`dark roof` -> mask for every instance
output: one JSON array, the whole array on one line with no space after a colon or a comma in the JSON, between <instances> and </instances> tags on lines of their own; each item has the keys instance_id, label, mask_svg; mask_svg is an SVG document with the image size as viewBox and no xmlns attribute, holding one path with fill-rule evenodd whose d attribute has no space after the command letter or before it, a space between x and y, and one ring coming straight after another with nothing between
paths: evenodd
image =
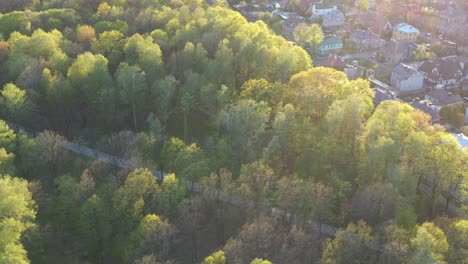
<instances>
[{"instance_id":1,"label":"dark roof","mask_svg":"<svg viewBox=\"0 0 468 264\"><path fill-rule=\"evenodd\" d=\"M436 90L429 92L427 95L436 100L432 102L434 105L441 106L446 106L461 103L463 103L463 99L460 95L449 92L443 89L436 89Z\"/></svg>"},{"instance_id":2,"label":"dark roof","mask_svg":"<svg viewBox=\"0 0 468 264\"><path fill-rule=\"evenodd\" d=\"M459 72L462 71L461 65L457 62L445 59L435 59L437 60L423 62L419 68L419 72L420 71L426 74L428 79L435 80L442 80L459 79L460 77Z\"/></svg>"},{"instance_id":3,"label":"dark roof","mask_svg":"<svg viewBox=\"0 0 468 264\"><path fill-rule=\"evenodd\" d=\"M341 56L339 56L335 54L330 54L321 64L322 66L336 69L341 71L346 67L346 63Z\"/></svg>"},{"instance_id":4,"label":"dark roof","mask_svg":"<svg viewBox=\"0 0 468 264\"><path fill-rule=\"evenodd\" d=\"M402 77L402 78L406 78L406 79L414 75L419 73L416 69L408 65L400 63L393 69L393 73L395 73Z\"/></svg>"},{"instance_id":5,"label":"dark roof","mask_svg":"<svg viewBox=\"0 0 468 264\"><path fill-rule=\"evenodd\" d=\"M385 48L394 50L398 53L402 53L406 52L411 45L412 44L410 41L402 39L403 40L398 40L392 39L385 44Z\"/></svg>"},{"instance_id":6,"label":"dark roof","mask_svg":"<svg viewBox=\"0 0 468 264\"><path fill-rule=\"evenodd\" d=\"M355 23L361 23L366 27L367 27L371 29L375 32L379 32L379 33L384 30L385 26L389 21L389 20L382 15L376 12L372 11L367 11L357 16Z\"/></svg>"},{"instance_id":7,"label":"dark roof","mask_svg":"<svg viewBox=\"0 0 468 264\"><path fill-rule=\"evenodd\" d=\"M355 38L360 40L369 39L377 39L381 37L377 34L371 31L364 30L360 29L358 29L350 34L350 38Z\"/></svg>"},{"instance_id":8,"label":"dark roof","mask_svg":"<svg viewBox=\"0 0 468 264\"><path fill-rule=\"evenodd\" d=\"M395 100L395 97L391 92L376 88L372 89L375 93L375 95L373 99L375 106L377 106L384 101L389 100Z\"/></svg>"}]
</instances>

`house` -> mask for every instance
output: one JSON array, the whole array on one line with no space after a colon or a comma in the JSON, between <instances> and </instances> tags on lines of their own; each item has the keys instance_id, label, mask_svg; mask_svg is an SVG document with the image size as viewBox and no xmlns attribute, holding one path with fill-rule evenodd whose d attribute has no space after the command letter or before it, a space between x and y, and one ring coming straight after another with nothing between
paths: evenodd
<instances>
[{"instance_id":1,"label":"house","mask_svg":"<svg viewBox=\"0 0 468 264\"><path fill-rule=\"evenodd\" d=\"M378 13L374 11L367 11L362 13L357 16L354 22L354 26L366 29L369 29L377 34L382 35L386 33L391 33L393 29L392 25L391 24L387 18L381 14Z\"/></svg>"},{"instance_id":2,"label":"house","mask_svg":"<svg viewBox=\"0 0 468 264\"><path fill-rule=\"evenodd\" d=\"M434 60L426 61L419 66L418 70L424 75L427 82L433 86L440 85L447 87L452 87L460 84L464 79L463 73L463 69L460 63L446 59L438 59Z\"/></svg>"},{"instance_id":3,"label":"house","mask_svg":"<svg viewBox=\"0 0 468 264\"><path fill-rule=\"evenodd\" d=\"M439 33L443 35L443 37L457 43L457 44L462 45L468 45L468 34L465 33L468 32L468 23L459 23L453 22L451 23L441 23L439 27Z\"/></svg>"},{"instance_id":4,"label":"house","mask_svg":"<svg viewBox=\"0 0 468 264\"><path fill-rule=\"evenodd\" d=\"M350 80L358 79L359 78L363 77L364 73L366 70L366 69L358 64L358 61L353 61L352 64L348 64L343 71Z\"/></svg>"},{"instance_id":5,"label":"house","mask_svg":"<svg viewBox=\"0 0 468 264\"><path fill-rule=\"evenodd\" d=\"M348 41L353 44L353 45L356 49L357 50L361 51L370 49L374 49L382 47L385 43L385 42L380 36L376 34L371 31L366 31L359 29L350 34Z\"/></svg>"},{"instance_id":6,"label":"house","mask_svg":"<svg viewBox=\"0 0 468 264\"><path fill-rule=\"evenodd\" d=\"M317 64L319 66L327 67L336 69L337 70L342 71L345 69L346 65L346 63L342 57L335 54L329 54L329 56L324 60Z\"/></svg>"},{"instance_id":7,"label":"house","mask_svg":"<svg viewBox=\"0 0 468 264\"><path fill-rule=\"evenodd\" d=\"M393 39L400 40L407 40L411 42L416 42L419 36L419 30L412 26L408 24L404 23L400 23L393 28L393 33L392 35Z\"/></svg>"},{"instance_id":8,"label":"house","mask_svg":"<svg viewBox=\"0 0 468 264\"><path fill-rule=\"evenodd\" d=\"M335 9L328 12L322 16L322 26L327 29L334 29L342 27L345 24L346 20L345 15L340 11Z\"/></svg>"},{"instance_id":9,"label":"house","mask_svg":"<svg viewBox=\"0 0 468 264\"><path fill-rule=\"evenodd\" d=\"M435 110L439 113L440 113L441 109L447 107L454 107L459 105L463 105L463 100L461 96L457 94L455 94L444 89L436 89L426 94L425 99L430 101L432 103L431 108Z\"/></svg>"},{"instance_id":10,"label":"house","mask_svg":"<svg viewBox=\"0 0 468 264\"><path fill-rule=\"evenodd\" d=\"M446 60L453 61L459 64L462 69L462 74L464 77L464 78L468 80L468 57L466 56L450 56L443 58Z\"/></svg>"},{"instance_id":11,"label":"house","mask_svg":"<svg viewBox=\"0 0 468 264\"><path fill-rule=\"evenodd\" d=\"M423 90L424 80L424 75L416 70L416 69L405 64L399 63L393 70L391 76L391 84L400 94L404 94L421 91Z\"/></svg>"},{"instance_id":12,"label":"house","mask_svg":"<svg viewBox=\"0 0 468 264\"><path fill-rule=\"evenodd\" d=\"M385 61L395 64L399 63L405 60L411 56L411 55L417 47L418 46L414 44L407 40L396 40L392 39L386 43L385 44L380 50L380 54L384 57Z\"/></svg>"},{"instance_id":13,"label":"house","mask_svg":"<svg viewBox=\"0 0 468 264\"><path fill-rule=\"evenodd\" d=\"M340 51L343 47L343 42L340 37L339 37L335 35L330 35L325 37L321 43L316 47L316 52L320 55L326 55L330 53L336 53Z\"/></svg>"},{"instance_id":14,"label":"house","mask_svg":"<svg viewBox=\"0 0 468 264\"><path fill-rule=\"evenodd\" d=\"M333 10L337 10L337 6L335 5L324 3L314 3L312 6L312 15L315 15L322 16L329 12Z\"/></svg>"},{"instance_id":15,"label":"house","mask_svg":"<svg viewBox=\"0 0 468 264\"><path fill-rule=\"evenodd\" d=\"M444 10L439 12L440 22L441 23L459 23L461 24L466 22L467 20L467 14L464 9L457 8L453 6L451 6Z\"/></svg>"}]
</instances>

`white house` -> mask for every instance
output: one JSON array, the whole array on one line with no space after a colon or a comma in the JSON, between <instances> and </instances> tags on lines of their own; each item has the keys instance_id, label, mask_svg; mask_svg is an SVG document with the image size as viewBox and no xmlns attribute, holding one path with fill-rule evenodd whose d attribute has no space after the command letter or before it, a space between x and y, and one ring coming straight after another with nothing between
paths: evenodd
<instances>
[{"instance_id":1,"label":"white house","mask_svg":"<svg viewBox=\"0 0 468 264\"><path fill-rule=\"evenodd\" d=\"M333 10L337 10L337 7L338 6L325 3L314 3L312 7L312 14L315 15L322 16L329 12Z\"/></svg>"},{"instance_id":2,"label":"white house","mask_svg":"<svg viewBox=\"0 0 468 264\"><path fill-rule=\"evenodd\" d=\"M391 85L397 90L401 93L409 93L423 91L424 75L416 70L416 69L405 64L401 63L395 67L392 72L391 77Z\"/></svg>"}]
</instances>

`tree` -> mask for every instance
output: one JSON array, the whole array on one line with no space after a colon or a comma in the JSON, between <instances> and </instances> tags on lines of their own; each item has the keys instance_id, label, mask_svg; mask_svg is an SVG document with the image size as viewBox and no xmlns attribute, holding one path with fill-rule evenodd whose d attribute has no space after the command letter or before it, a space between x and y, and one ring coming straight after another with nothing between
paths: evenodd
<instances>
[{"instance_id":1,"label":"tree","mask_svg":"<svg viewBox=\"0 0 468 264\"><path fill-rule=\"evenodd\" d=\"M0 259L0 263L12 263L25 264L29 263L26 251L21 243L22 236L25 231L33 227L36 214L36 207L31 193L28 189L28 181L13 177L6 175L0 176L0 177Z\"/></svg>"},{"instance_id":2,"label":"tree","mask_svg":"<svg viewBox=\"0 0 468 264\"><path fill-rule=\"evenodd\" d=\"M112 82L107 65L108 61L103 55L94 55L88 52L86 52L78 56L68 70L68 78L72 86L75 106L75 111L79 112L81 119L81 125L83 128L88 126L88 120L97 120L96 113L106 113L110 103L105 104L109 99Z\"/></svg>"},{"instance_id":3,"label":"tree","mask_svg":"<svg viewBox=\"0 0 468 264\"><path fill-rule=\"evenodd\" d=\"M12 153L7 153L7 152L4 148L0 148L0 174L5 175L14 175L16 172L15 163L14 158L15 160L15 155Z\"/></svg>"},{"instance_id":4,"label":"tree","mask_svg":"<svg viewBox=\"0 0 468 264\"><path fill-rule=\"evenodd\" d=\"M252 260L251 264L273 264L269 261L264 259L255 258L257 259Z\"/></svg>"},{"instance_id":5,"label":"tree","mask_svg":"<svg viewBox=\"0 0 468 264\"><path fill-rule=\"evenodd\" d=\"M95 29L92 27L88 25L81 25L83 26L79 26L76 31L76 38L79 43L85 48L89 48L91 44L91 40L95 37Z\"/></svg>"},{"instance_id":6,"label":"tree","mask_svg":"<svg viewBox=\"0 0 468 264\"><path fill-rule=\"evenodd\" d=\"M26 95L26 91L22 90L12 83L6 84L1 92L0 104L8 117L14 120L19 116L24 109L27 98Z\"/></svg>"},{"instance_id":7,"label":"tree","mask_svg":"<svg viewBox=\"0 0 468 264\"><path fill-rule=\"evenodd\" d=\"M172 242L175 231L174 227L165 220L154 214L149 214L142 219L140 224L137 228L132 235L137 247L138 255L142 256L146 255L150 255L154 256L157 260L161 261L166 259L168 254L171 249Z\"/></svg>"},{"instance_id":8,"label":"tree","mask_svg":"<svg viewBox=\"0 0 468 264\"><path fill-rule=\"evenodd\" d=\"M258 145L255 145L258 141L265 129L266 123L269 119L270 109L265 103L257 103L252 100L241 100L236 104L232 105L220 113L221 126L232 151L231 162L230 166L228 168L235 173L239 172L240 167L243 163L253 161L258 155Z\"/></svg>"},{"instance_id":9,"label":"tree","mask_svg":"<svg viewBox=\"0 0 468 264\"><path fill-rule=\"evenodd\" d=\"M273 188L275 181L275 176L274 171L265 164L259 161L253 163L244 165L243 164L239 178L240 185L238 191L238 192L247 204L246 205L252 209L257 215L269 208L269 201L272 197Z\"/></svg>"},{"instance_id":10,"label":"tree","mask_svg":"<svg viewBox=\"0 0 468 264\"><path fill-rule=\"evenodd\" d=\"M434 57L434 54L431 52L427 51L425 47L423 45L419 45L416 50L412 53L412 57L414 60L421 61L430 59Z\"/></svg>"},{"instance_id":11,"label":"tree","mask_svg":"<svg viewBox=\"0 0 468 264\"><path fill-rule=\"evenodd\" d=\"M371 248L373 244L372 243L374 238L372 234L372 228L368 226L365 222L361 220L357 224L352 223L348 225L346 229L340 229L336 234L335 240L328 239L325 241L323 254L322 256L321 263L326 264L336 264L347 263L351 264L368 263L376 263L376 252Z\"/></svg>"},{"instance_id":12,"label":"tree","mask_svg":"<svg viewBox=\"0 0 468 264\"><path fill-rule=\"evenodd\" d=\"M135 133L138 133L138 128L137 124L141 122L141 118L145 115L142 108L146 105L146 98L148 93L147 88L145 74L138 66L131 66L124 62L119 65L116 74L117 80L120 90L120 99L122 103L132 109L133 122Z\"/></svg>"},{"instance_id":13,"label":"tree","mask_svg":"<svg viewBox=\"0 0 468 264\"><path fill-rule=\"evenodd\" d=\"M13 130L9 127L5 121L1 120L0 121L0 148L3 148L9 152L13 152L15 150L16 146L16 139L17 141L16 135Z\"/></svg>"},{"instance_id":14,"label":"tree","mask_svg":"<svg viewBox=\"0 0 468 264\"><path fill-rule=\"evenodd\" d=\"M448 258L448 263L461 264L468 260L468 220L458 220L453 223L449 228L447 232L447 240L449 245Z\"/></svg>"},{"instance_id":15,"label":"tree","mask_svg":"<svg viewBox=\"0 0 468 264\"><path fill-rule=\"evenodd\" d=\"M359 8L363 11L367 11L369 8L369 0L358 0L360 1L359 4Z\"/></svg>"},{"instance_id":16,"label":"tree","mask_svg":"<svg viewBox=\"0 0 468 264\"><path fill-rule=\"evenodd\" d=\"M311 47L312 52L314 52L316 46L321 43L324 37L324 36L321 29L319 25L317 24L308 25L304 23L301 23L295 28L293 33L294 37L301 46L303 46L307 45Z\"/></svg>"},{"instance_id":17,"label":"tree","mask_svg":"<svg viewBox=\"0 0 468 264\"><path fill-rule=\"evenodd\" d=\"M224 252L220 250L220 251L215 252L209 256L205 258L203 262L200 263L203 264L226 264L226 257Z\"/></svg>"},{"instance_id":18,"label":"tree","mask_svg":"<svg viewBox=\"0 0 468 264\"><path fill-rule=\"evenodd\" d=\"M413 249L412 254L410 258L408 263L414 264L419 263L445 263L445 257L447 253L449 246L444 232L432 223L426 222L419 227L417 231L416 237L411 240L411 245Z\"/></svg>"}]
</instances>

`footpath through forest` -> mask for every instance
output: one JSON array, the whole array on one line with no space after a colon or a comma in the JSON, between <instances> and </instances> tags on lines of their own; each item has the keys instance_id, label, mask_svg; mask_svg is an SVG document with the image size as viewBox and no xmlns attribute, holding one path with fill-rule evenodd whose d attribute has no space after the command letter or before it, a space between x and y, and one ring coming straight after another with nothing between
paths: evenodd
<instances>
[{"instance_id":1,"label":"footpath through forest","mask_svg":"<svg viewBox=\"0 0 468 264\"><path fill-rule=\"evenodd\" d=\"M82 145L68 141L65 141L62 147L65 149L80 155L88 157L111 164L124 169L134 170L140 167L130 161L105 153L101 152L95 149ZM225 202L238 206L244 206L242 205L252 206L252 202L244 201L238 197L226 194L220 194L219 197ZM325 224L320 224L318 228L321 234L328 236L335 237L336 233L339 228ZM16 123L6 121L6 122L10 128L17 132L21 130L26 132L34 136L40 136L43 132L32 131ZM271 211L272 216L284 219L290 219L290 215L278 208L272 208ZM182 180L181 183L193 192L201 192L201 187L197 184L186 180ZM459 207L451 202L450 201L448 209L451 214L466 217L461 211ZM153 169L150 172L159 180L163 180L168 173ZM430 187L421 182L419 189L425 193L430 194ZM381 251L382 250L378 245L373 243L373 245L368 245L375 250ZM444 204L445 200L444 197L439 197L439 202Z\"/></svg>"}]
</instances>

